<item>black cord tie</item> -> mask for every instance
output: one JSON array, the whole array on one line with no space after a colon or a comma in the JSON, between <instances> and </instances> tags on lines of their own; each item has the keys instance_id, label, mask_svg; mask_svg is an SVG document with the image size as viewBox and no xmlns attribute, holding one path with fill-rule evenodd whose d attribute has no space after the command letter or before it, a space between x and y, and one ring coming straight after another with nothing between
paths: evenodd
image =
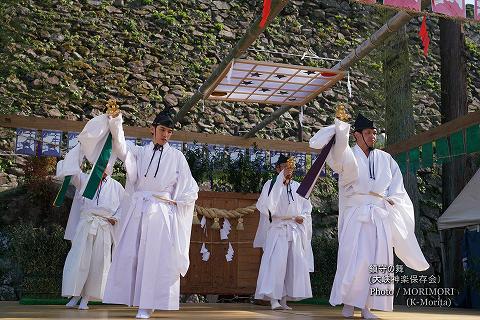
<instances>
[{"instance_id":1,"label":"black cord tie","mask_svg":"<svg viewBox=\"0 0 480 320\"><path fill-rule=\"evenodd\" d=\"M369 161L369 173L370 179L375 180L375 155L374 150L371 150L369 153L368 159Z\"/></svg>"},{"instance_id":2,"label":"black cord tie","mask_svg":"<svg viewBox=\"0 0 480 320\"><path fill-rule=\"evenodd\" d=\"M287 199L290 205L291 201L290 203L290 199L291 197L292 201L295 201L292 193L291 183L288 183L286 187L287 187Z\"/></svg>"},{"instance_id":3,"label":"black cord tie","mask_svg":"<svg viewBox=\"0 0 480 320\"><path fill-rule=\"evenodd\" d=\"M153 150L153 154L151 158L145 174L144 177L146 177L148 173L150 167L154 158L155 154L157 150L160 150L160 157L157 166L156 172L154 177L156 177L156 175L158 171L158 169L160 162L163 151L163 146L159 144L155 144Z\"/></svg>"},{"instance_id":4,"label":"black cord tie","mask_svg":"<svg viewBox=\"0 0 480 320\"><path fill-rule=\"evenodd\" d=\"M103 178L102 179L99 186L97 190L96 198L96 202L97 206L99 205L99 201L100 193L104 183L106 182L106 178L107 177Z\"/></svg>"},{"instance_id":5,"label":"black cord tie","mask_svg":"<svg viewBox=\"0 0 480 320\"><path fill-rule=\"evenodd\" d=\"M156 177L158 172L159 167L163 152L164 148L163 146L164 145L160 146L160 152L159 159L157 165L157 166L154 177Z\"/></svg>"}]
</instances>

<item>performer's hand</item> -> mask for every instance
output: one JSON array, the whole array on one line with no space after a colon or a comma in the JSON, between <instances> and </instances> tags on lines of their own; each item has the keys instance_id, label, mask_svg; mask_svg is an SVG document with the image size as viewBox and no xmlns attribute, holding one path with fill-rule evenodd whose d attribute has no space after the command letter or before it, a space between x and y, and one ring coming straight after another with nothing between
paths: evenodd
<instances>
[{"instance_id":1,"label":"performer's hand","mask_svg":"<svg viewBox=\"0 0 480 320\"><path fill-rule=\"evenodd\" d=\"M285 168L284 170L284 174L285 178L291 178L293 174L293 168Z\"/></svg>"},{"instance_id":2,"label":"performer's hand","mask_svg":"<svg viewBox=\"0 0 480 320\"><path fill-rule=\"evenodd\" d=\"M119 116L121 113L121 112L119 109L118 112L114 112L116 113L109 115L112 117L110 118L115 118Z\"/></svg>"},{"instance_id":3,"label":"performer's hand","mask_svg":"<svg viewBox=\"0 0 480 320\"><path fill-rule=\"evenodd\" d=\"M299 224L303 224L304 218L301 216L296 216L294 220L295 220L295 222Z\"/></svg>"},{"instance_id":4,"label":"performer's hand","mask_svg":"<svg viewBox=\"0 0 480 320\"><path fill-rule=\"evenodd\" d=\"M107 218L107 220L111 225L115 225L117 220L113 218Z\"/></svg>"}]
</instances>

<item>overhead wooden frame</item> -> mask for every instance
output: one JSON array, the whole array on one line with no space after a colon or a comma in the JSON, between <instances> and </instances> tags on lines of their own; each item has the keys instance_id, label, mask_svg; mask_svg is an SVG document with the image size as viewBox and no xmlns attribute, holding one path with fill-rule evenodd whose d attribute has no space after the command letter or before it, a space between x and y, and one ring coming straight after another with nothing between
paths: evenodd
<instances>
[{"instance_id":1,"label":"overhead wooden frame","mask_svg":"<svg viewBox=\"0 0 480 320\"><path fill-rule=\"evenodd\" d=\"M242 59L234 59L228 68L223 71L211 87L206 91L205 98L211 100L252 103L271 104L294 106L300 106L304 105L332 86L343 78L345 74L344 71L312 67Z\"/></svg>"}]
</instances>

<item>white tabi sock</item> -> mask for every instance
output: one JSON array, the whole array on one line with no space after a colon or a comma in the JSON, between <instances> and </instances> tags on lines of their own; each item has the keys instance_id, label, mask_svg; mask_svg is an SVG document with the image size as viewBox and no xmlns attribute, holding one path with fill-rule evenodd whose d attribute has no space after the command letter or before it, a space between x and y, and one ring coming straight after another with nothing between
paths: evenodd
<instances>
[{"instance_id":1,"label":"white tabi sock","mask_svg":"<svg viewBox=\"0 0 480 320\"><path fill-rule=\"evenodd\" d=\"M284 310L292 310L292 308L287 305L287 297L285 296L281 299L280 304Z\"/></svg>"},{"instance_id":2,"label":"white tabi sock","mask_svg":"<svg viewBox=\"0 0 480 320\"><path fill-rule=\"evenodd\" d=\"M278 300L276 299L271 299L270 304L271 302L271 308L272 310L276 310L283 309L281 305L280 305Z\"/></svg>"},{"instance_id":3,"label":"white tabi sock","mask_svg":"<svg viewBox=\"0 0 480 320\"><path fill-rule=\"evenodd\" d=\"M89 300L88 296L83 296L79 306L80 311L81 310L87 310L89 309L88 304Z\"/></svg>"},{"instance_id":4,"label":"white tabi sock","mask_svg":"<svg viewBox=\"0 0 480 320\"><path fill-rule=\"evenodd\" d=\"M71 299L66 305L67 308L71 308L75 307L78 302L79 301L81 297L79 296L73 296Z\"/></svg>"},{"instance_id":5,"label":"white tabi sock","mask_svg":"<svg viewBox=\"0 0 480 320\"><path fill-rule=\"evenodd\" d=\"M154 310L152 309L138 309L138 312L136 316L137 319L149 319Z\"/></svg>"},{"instance_id":6,"label":"white tabi sock","mask_svg":"<svg viewBox=\"0 0 480 320\"><path fill-rule=\"evenodd\" d=\"M354 306L348 305L345 304L343 308L342 313L343 317L348 318L352 318L354 314Z\"/></svg>"},{"instance_id":7,"label":"white tabi sock","mask_svg":"<svg viewBox=\"0 0 480 320\"><path fill-rule=\"evenodd\" d=\"M361 313L362 317L362 318L367 319L377 319L380 318L372 313L371 312L368 308L364 308Z\"/></svg>"}]
</instances>

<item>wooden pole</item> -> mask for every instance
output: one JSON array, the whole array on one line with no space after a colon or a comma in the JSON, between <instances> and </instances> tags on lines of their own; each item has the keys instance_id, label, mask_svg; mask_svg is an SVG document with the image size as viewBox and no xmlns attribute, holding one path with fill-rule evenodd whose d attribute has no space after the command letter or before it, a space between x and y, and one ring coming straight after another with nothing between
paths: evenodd
<instances>
[{"instance_id":1,"label":"wooden pole","mask_svg":"<svg viewBox=\"0 0 480 320\"><path fill-rule=\"evenodd\" d=\"M307 143L303 143L291 141L264 139L254 138L250 139L246 139L236 136L230 136L218 134L210 134L175 130L172 136L173 141L191 142L195 141L201 144L214 144L239 147L243 148L256 147L262 150L273 150L291 152L309 153L315 150L310 149ZM0 127L13 128L26 128L38 130L46 129L47 130L56 130L79 132L82 130L86 123L85 121L77 121L61 119L54 119L35 117L12 115L0 115ZM147 138L151 138L149 127L136 127L124 125L125 137Z\"/></svg>"}]
</instances>

